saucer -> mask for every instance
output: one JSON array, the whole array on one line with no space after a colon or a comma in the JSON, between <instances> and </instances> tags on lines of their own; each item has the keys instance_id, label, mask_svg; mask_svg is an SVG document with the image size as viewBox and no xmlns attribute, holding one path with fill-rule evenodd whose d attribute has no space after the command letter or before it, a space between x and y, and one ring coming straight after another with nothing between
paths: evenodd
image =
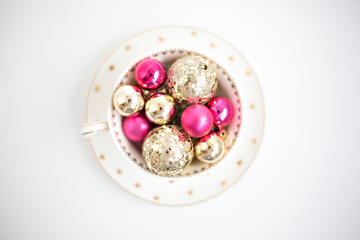
<instances>
[{"instance_id":1,"label":"saucer","mask_svg":"<svg viewBox=\"0 0 360 240\"><path fill-rule=\"evenodd\" d=\"M140 198L159 204L174 205L181 205L194 203L206 200L226 190L240 178L251 164L259 148L263 133L264 123L264 111L263 100L260 87L253 71L247 62L237 50L218 37L202 30L184 27L164 27L142 33L124 42L108 57L100 67L92 80L89 91L86 108L86 122L108 121L108 107L114 84L119 81L122 74L141 58L155 52L161 53L165 49L187 49L199 52L219 63L235 84L241 100L241 125L234 141L226 156L215 166L194 174L185 174L181 177L161 177L143 169L147 168L129 161L113 140L110 132L105 132L94 135L90 138L90 144L100 164L108 175L117 183L126 190Z\"/></svg>"}]
</instances>

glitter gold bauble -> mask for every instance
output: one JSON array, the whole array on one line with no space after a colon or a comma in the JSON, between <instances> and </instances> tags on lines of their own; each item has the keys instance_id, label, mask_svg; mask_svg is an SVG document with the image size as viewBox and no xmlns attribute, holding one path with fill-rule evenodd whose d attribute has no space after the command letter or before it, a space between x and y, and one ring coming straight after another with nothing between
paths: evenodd
<instances>
[{"instance_id":1,"label":"glitter gold bauble","mask_svg":"<svg viewBox=\"0 0 360 240\"><path fill-rule=\"evenodd\" d=\"M123 116L128 116L133 115L139 112L143 108L145 103L142 94L141 90L137 87L135 86L125 85L121 85L116 91L113 98L113 103L114 107L119 114Z\"/></svg>"},{"instance_id":2,"label":"glitter gold bauble","mask_svg":"<svg viewBox=\"0 0 360 240\"><path fill-rule=\"evenodd\" d=\"M215 163L221 160L225 154L225 145L223 139L215 133L211 133L207 135L199 139L199 140L195 145L195 154L197 158L198 159L203 162L208 163Z\"/></svg>"},{"instance_id":3,"label":"glitter gold bauble","mask_svg":"<svg viewBox=\"0 0 360 240\"><path fill-rule=\"evenodd\" d=\"M146 116L149 120L150 121L158 125L161 125L169 123L173 118L175 114L175 100L169 95L168 94L156 93L146 102L145 106L145 110Z\"/></svg>"},{"instance_id":4,"label":"glitter gold bauble","mask_svg":"<svg viewBox=\"0 0 360 240\"><path fill-rule=\"evenodd\" d=\"M217 88L217 78L215 70L211 66L208 60L200 56L196 55L191 55L180 58L173 63L168 72L168 78L167 80L169 91L176 100L180 102L186 102L191 104L196 103L205 103L210 100L213 96Z\"/></svg>"},{"instance_id":5,"label":"glitter gold bauble","mask_svg":"<svg viewBox=\"0 0 360 240\"><path fill-rule=\"evenodd\" d=\"M160 175L169 176L175 175L179 173L190 163L193 158L194 154L194 150L193 145L190 138L180 127L173 125L163 125L152 130L148 133L143 143L142 150L142 154L145 161L147 165L151 170Z\"/></svg>"}]
</instances>

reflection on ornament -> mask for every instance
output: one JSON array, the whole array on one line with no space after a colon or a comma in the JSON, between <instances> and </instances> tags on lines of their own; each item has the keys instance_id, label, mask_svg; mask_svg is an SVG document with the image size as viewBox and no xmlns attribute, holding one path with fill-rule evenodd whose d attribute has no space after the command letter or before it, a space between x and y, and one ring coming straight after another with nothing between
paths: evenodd
<instances>
[{"instance_id":1,"label":"reflection on ornament","mask_svg":"<svg viewBox=\"0 0 360 240\"><path fill-rule=\"evenodd\" d=\"M145 139L143 143L142 150L143 157L147 165L151 170L160 175L169 176L175 175L179 173L190 163L193 158L194 154L194 150L193 145L190 138L182 129L177 126L173 125L164 125L156 128L149 132Z\"/></svg>"},{"instance_id":2,"label":"reflection on ornament","mask_svg":"<svg viewBox=\"0 0 360 240\"><path fill-rule=\"evenodd\" d=\"M180 58L173 63L168 72L168 77L167 81L170 93L176 100L180 102L195 103L204 103L208 101L214 94L217 88L217 80L216 73L210 64L208 60L200 56L195 55L191 55Z\"/></svg>"},{"instance_id":3,"label":"reflection on ornament","mask_svg":"<svg viewBox=\"0 0 360 240\"><path fill-rule=\"evenodd\" d=\"M197 158L198 159L203 162L208 163L215 163L221 160L225 154L225 145L223 139L215 133L211 133L207 135L199 139L199 140L195 145L195 154Z\"/></svg>"},{"instance_id":4,"label":"reflection on ornament","mask_svg":"<svg viewBox=\"0 0 360 240\"><path fill-rule=\"evenodd\" d=\"M141 90L138 87L134 86L126 85L121 85L116 91L113 98L113 103L114 107L119 114L123 116L128 116L133 115L141 111L144 106L144 99L143 99Z\"/></svg>"}]
</instances>

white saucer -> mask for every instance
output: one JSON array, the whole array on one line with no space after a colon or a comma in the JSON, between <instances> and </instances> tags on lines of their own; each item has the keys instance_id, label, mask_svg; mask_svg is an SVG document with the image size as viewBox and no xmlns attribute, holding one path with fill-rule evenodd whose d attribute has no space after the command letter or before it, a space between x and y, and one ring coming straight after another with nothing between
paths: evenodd
<instances>
[{"instance_id":1,"label":"white saucer","mask_svg":"<svg viewBox=\"0 0 360 240\"><path fill-rule=\"evenodd\" d=\"M213 59L227 71L236 84L241 99L242 113L241 129L233 146L221 162L207 170L194 175L177 178L160 177L147 171L127 159L125 155L116 146L109 132L98 134L91 137L90 143L101 166L112 179L126 190L142 199L161 204L172 205L181 205L199 202L210 198L222 192L238 180L250 165L258 150L262 138L264 125L264 108L261 90L253 70L239 52L219 37L198 29L183 27L164 27L142 33L124 42L105 60L96 73L91 83L86 106L86 122L108 121L108 107L114 83L118 81L122 73L134 64L138 59L157 51L165 49L189 49L200 52Z\"/></svg>"}]
</instances>

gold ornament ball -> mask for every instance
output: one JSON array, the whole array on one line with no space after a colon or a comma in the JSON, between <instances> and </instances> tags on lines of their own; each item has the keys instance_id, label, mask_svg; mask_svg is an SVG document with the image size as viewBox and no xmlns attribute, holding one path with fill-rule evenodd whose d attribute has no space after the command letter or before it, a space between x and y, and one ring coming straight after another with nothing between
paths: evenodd
<instances>
[{"instance_id":1,"label":"gold ornament ball","mask_svg":"<svg viewBox=\"0 0 360 240\"><path fill-rule=\"evenodd\" d=\"M208 163L215 163L221 160L225 154L225 145L223 139L215 133L211 133L199 139L197 143L195 145L195 154L197 158L198 159L203 162Z\"/></svg>"},{"instance_id":2,"label":"gold ornament ball","mask_svg":"<svg viewBox=\"0 0 360 240\"><path fill-rule=\"evenodd\" d=\"M120 115L125 116L129 116L134 114L142 110L144 106L145 102L142 96L142 92L141 91L138 87L134 86L126 85L121 85L116 91L113 98L113 104L116 110Z\"/></svg>"},{"instance_id":3,"label":"gold ornament ball","mask_svg":"<svg viewBox=\"0 0 360 240\"><path fill-rule=\"evenodd\" d=\"M175 125L164 125L156 128L150 131L147 135L143 143L142 150L142 154L145 161L147 165L151 170L160 175L167 176L172 176L180 173L192 160L194 156L194 148L190 137L179 127Z\"/></svg>"},{"instance_id":4,"label":"gold ornament ball","mask_svg":"<svg viewBox=\"0 0 360 240\"><path fill-rule=\"evenodd\" d=\"M208 60L200 56L196 55L191 55L180 58L173 63L168 72L168 76L167 80L168 86L169 91L176 100L180 102L185 102L189 104L198 103L205 103L210 100L213 96L217 88L217 76L215 71L212 67Z\"/></svg>"},{"instance_id":5,"label":"gold ornament ball","mask_svg":"<svg viewBox=\"0 0 360 240\"><path fill-rule=\"evenodd\" d=\"M148 119L152 122L158 125L163 125L170 122L173 118L175 114L176 109L176 105L175 101L170 95L161 93L156 93L146 102L145 107L145 113Z\"/></svg>"}]
</instances>

